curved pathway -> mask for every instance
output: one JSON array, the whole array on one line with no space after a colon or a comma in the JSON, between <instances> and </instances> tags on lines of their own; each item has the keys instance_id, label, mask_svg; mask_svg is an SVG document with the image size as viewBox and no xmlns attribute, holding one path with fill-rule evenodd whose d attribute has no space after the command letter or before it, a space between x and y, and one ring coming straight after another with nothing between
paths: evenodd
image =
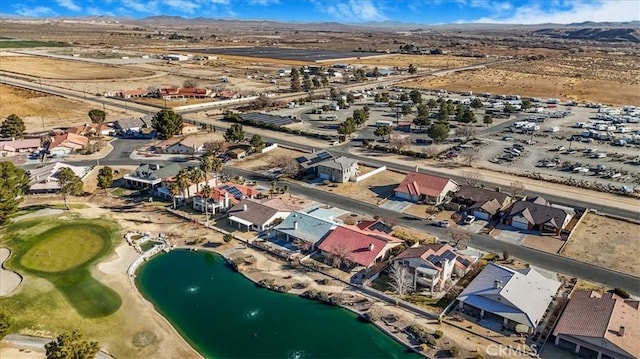
<instances>
[{"instance_id":1,"label":"curved pathway","mask_svg":"<svg viewBox=\"0 0 640 359\"><path fill-rule=\"evenodd\" d=\"M11 251L7 248L2 247L0 250L0 296L6 296L12 293L21 283L23 279L18 273L5 269L4 262L10 257Z\"/></svg>"}]
</instances>

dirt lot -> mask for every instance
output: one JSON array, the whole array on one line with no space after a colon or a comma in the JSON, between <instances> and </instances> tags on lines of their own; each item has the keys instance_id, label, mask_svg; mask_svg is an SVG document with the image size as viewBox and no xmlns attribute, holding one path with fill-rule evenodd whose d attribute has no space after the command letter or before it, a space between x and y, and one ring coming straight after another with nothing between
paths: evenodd
<instances>
[{"instance_id":1,"label":"dirt lot","mask_svg":"<svg viewBox=\"0 0 640 359\"><path fill-rule=\"evenodd\" d=\"M389 66L408 67L410 63L419 68L428 68L435 69L459 67L470 65L486 61L486 59L478 58L437 55L428 56L424 55L391 55L387 56L360 59L352 62L358 65Z\"/></svg>"},{"instance_id":2,"label":"dirt lot","mask_svg":"<svg viewBox=\"0 0 640 359\"><path fill-rule=\"evenodd\" d=\"M640 229L640 225L589 213L577 228L561 254L565 256L633 275L640 276L640 261L637 256L640 245L638 241L638 233Z\"/></svg>"},{"instance_id":3,"label":"dirt lot","mask_svg":"<svg viewBox=\"0 0 640 359\"><path fill-rule=\"evenodd\" d=\"M384 198L393 193L393 189L403 180L404 175L393 171L386 170L367 179L360 182L351 182L327 185L319 185L314 188L334 193L336 194L372 204L376 204Z\"/></svg>"},{"instance_id":4,"label":"dirt lot","mask_svg":"<svg viewBox=\"0 0 640 359\"><path fill-rule=\"evenodd\" d=\"M557 238L552 237L548 236L542 236L528 235L524 240L522 244L523 246L536 249L550 253L558 253L562 246L565 242Z\"/></svg>"},{"instance_id":5,"label":"dirt lot","mask_svg":"<svg viewBox=\"0 0 640 359\"><path fill-rule=\"evenodd\" d=\"M153 74L152 72L122 67L104 65L80 61L64 60L39 57L13 56L3 56L0 62L0 70L37 77L52 79L86 80L131 78L149 76Z\"/></svg>"},{"instance_id":6,"label":"dirt lot","mask_svg":"<svg viewBox=\"0 0 640 359\"><path fill-rule=\"evenodd\" d=\"M552 97L564 99L572 99L577 101L596 102L615 105L640 105L640 94L637 84L623 83L612 80L606 80L517 72L508 70L488 68L465 71L438 77L431 76L404 84L408 87L436 89L446 89L452 91L465 91L472 90L479 93L484 92L503 94L517 94L528 96L547 98Z\"/></svg>"},{"instance_id":7,"label":"dirt lot","mask_svg":"<svg viewBox=\"0 0 640 359\"><path fill-rule=\"evenodd\" d=\"M66 125L79 125L90 121L86 113L94 107L83 103L67 99L34 91L26 90L4 85L0 85L0 118L4 119L11 114L16 114L24 120L27 132L39 131L43 129L43 120L46 129ZM112 111L108 111L108 120L111 120Z\"/></svg>"},{"instance_id":8,"label":"dirt lot","mask_svg":"<svg viewBox=\"0 0 640 359\"><path fill-rule=\"evenodd\" d=\"M277 148L264 154L256 154L239 161L234 161L233 165L240 168L257 171L273 168L274 161L280 158L296 158L305 154L304 152L281 148Z\"/></svg>"}]
</instances>

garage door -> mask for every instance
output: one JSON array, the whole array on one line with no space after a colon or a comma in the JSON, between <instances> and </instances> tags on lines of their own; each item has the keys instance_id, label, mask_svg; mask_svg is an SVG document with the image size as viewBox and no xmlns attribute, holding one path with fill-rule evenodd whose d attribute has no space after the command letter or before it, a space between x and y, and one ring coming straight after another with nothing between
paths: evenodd
<instances>
[{"instance_id":1,"label":"garage door","mask_svg":"<svg viewBox=\"0 0 640 359\"><path fill-rule=\"evenodd\" d=\"M528 223L519 222L515 221L513 221L512 224L513 227L524 230L528 230Z\"/></svg>"},{"instance_id":2,"label":"garage door","mask_svg":"<svg viewBox=\"0 0 640 359\"><path fill-rule=\"evenodd\" d=\"M324 180L328 180L329 178L329 174L325 173L319 173L319 178Z\"/></svg>"},{"instance_id":3,"label":"garage door","mask_svg":"<svg viewBox=\"0 0 640 359\"><path fill-rule=\"evenodd\" d=\"M489 214L485 213L486 212L474 211L474 216L479 219L484 220L488 220L489 218Z\"/></svg>"}]
</instances>

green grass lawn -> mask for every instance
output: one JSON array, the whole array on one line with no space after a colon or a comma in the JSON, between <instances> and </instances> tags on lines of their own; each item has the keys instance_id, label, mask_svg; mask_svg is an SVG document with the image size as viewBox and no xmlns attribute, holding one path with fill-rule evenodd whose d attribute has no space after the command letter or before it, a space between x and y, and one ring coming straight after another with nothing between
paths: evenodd
<instances>
[{"instance_id":1,"label":"green grass lawn","mask_svg":"<svg viewBox=\"0 0 640 359\"><path fill-rule=\"evenodd\" d=\"M121 304L121 298L115 291L95 280L90 273L90 267L111 251L114 243L118 238L116 226L112 222L101 220L85 220L81 219L61 220L54 217L46 217L20 221L4 228L1 244L10 248L14 253L7 263L7 267L21 273L29 274L49 281L81 316L87 318L98 318L107 316L117 311Z\"/></svg>"},{"instance_id":2,"label":"green grass lawn","mask_svg":"<svg viewBox=\"0 0 640 359\"><path fill-rule=\"evenodd\" d=\"M12 40L4 38L6 39L1 39L0 44L0 48L21 48L44 47L66 47L71 46L67 43L55 42L39 41L23 40Z\"/></svg>"}]
</instances>

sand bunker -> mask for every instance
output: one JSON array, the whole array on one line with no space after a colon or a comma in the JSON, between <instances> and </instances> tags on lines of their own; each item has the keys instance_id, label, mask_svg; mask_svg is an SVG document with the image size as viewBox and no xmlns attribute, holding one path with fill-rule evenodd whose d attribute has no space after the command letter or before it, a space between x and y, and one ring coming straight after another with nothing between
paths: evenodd
<instances>
[{"instance_id":1,"label":"sand bunker","mask_svg":"<svg viewBox=\"0 0 640 359\"><path fill-rule=\"evenodd\" d=\"M5 296L10 294L19 286L22 281L22 277L18 274L12 271L4 269L4 263L9 257L11 253L10 249L4 248L0 248L0 296Z\"/></svg>"},{"instance_id":2,"label":"sand bunker","mask_svg":"<svg viewBox=\"0 0 640 359\"><path fill-rule=\"evenodd\" d=\"M134 248L125 243L121 243L115 250L117 258L114 259L108 262L99 263L98 268L99 270L106 274L126 274L128 266L136 259L139 255Z\"/></svg>"}]
</instances>

